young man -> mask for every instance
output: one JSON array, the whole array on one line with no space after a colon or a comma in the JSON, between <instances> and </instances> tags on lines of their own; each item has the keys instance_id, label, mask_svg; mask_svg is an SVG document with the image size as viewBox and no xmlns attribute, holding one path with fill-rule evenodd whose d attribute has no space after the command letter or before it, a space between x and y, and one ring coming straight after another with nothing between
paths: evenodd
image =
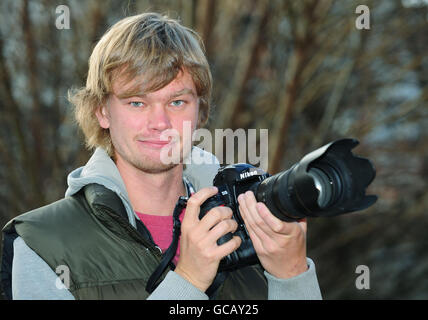
<instances>
[{"instance_id":1,"label":"young man","mask_svg":"<svg viewBox=\"0 0 428 320\"><path fill-rule=\"evenodd\" d=\"M191 136L184 135L184 127L187 123L194 131L208 120L211 86L211 74L197 35L174 20L154 13L147 13L120 20L100 39L91 56L86 86L70 94L70 99L76 109L76 118L85 135L88 147L97 149L86 165L69 173L66 198L19 216L8 223L4 229L4 251L2 265L2 278L5 292L14 299L261 299L321 299L313 262L306 257L306 221L287 223L276 219L263 203L257 203L252 191L239 196L240 210L261 264L228 272L226 277L217 280L219 261L240 246L241 238L235 237L219 246L217 239L238 228L229 207L215 207L199 220L200 205L218 192L211 182L219 167L212 155L215 164L183 165L183 160L205 152L196 148L187 150ZM162 254L172 242L174 212L179 196L189 196L186 208L180 212L181 234L175 257L152 290L146 290L150 277L162 261ZM180 154L179 161L165 162L165 154Z\"/></svg>"}]
</instances>

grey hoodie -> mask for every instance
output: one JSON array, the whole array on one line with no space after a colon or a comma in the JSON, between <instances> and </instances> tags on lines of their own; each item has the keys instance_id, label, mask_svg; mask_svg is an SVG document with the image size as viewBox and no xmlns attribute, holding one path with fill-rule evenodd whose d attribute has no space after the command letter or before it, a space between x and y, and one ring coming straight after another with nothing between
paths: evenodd
<instances>
[{"instance_id":1,"label":"grey hoodie","mask_svg":"<svg viewBox=\"0 0 428 320\"><path fill-rule=\"evenodd\" d=\"M26 245L22 238L18 237L14 242L14 256L12 270L12 293L14 299L40 299L73 300L74 296L62 285L57 274L47 265L45 261ZM136 219L139 219L132 208L124 183L116 166L103 149L97 148L86 165L71 172L68 176L68 188L64 196L71 196L87 185L94 183L100 184L113 191L120 197L128 214L129 223L136 228ZM315 271L315 266L312 260L307 258L309 269L305 272L291 279L278 279L265 272L268 283L268 299L322 299ZM190 156L186 162L186 167L183 173L183 179L188 179L197 191L202 188L212 185L212 181L219 167L219 163L215 156L194 146ZM172 299L190 299L195 300L208 299L208 296L176 273L171 270L162 282L147 299Z\"/></svg>"}]
</instances>

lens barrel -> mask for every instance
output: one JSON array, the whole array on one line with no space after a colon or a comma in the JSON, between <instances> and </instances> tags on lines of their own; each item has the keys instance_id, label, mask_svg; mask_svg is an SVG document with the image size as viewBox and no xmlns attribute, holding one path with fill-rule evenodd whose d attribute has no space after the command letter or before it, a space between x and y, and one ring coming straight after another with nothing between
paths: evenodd
<instances>
[{"instance_id":1,"label":"lens barrel","mask_svg":"<svg viewBox=\"0 0 428 320\"><path fill-rule=\"evenodd\" d=\"M373 180L375 176L375 170L373 164L367 159L353 155L351 151L359 142L354 139L342 139L330 143L308 154L288 170L269 177L260 183L257 188L256 195L257 200L264 202L275 216L284 221L296 220L308 217L332 216L364 209L376 203L377 197L373 195L366 196L365 191L367 187Z\"/></svg>"}]
</instances>

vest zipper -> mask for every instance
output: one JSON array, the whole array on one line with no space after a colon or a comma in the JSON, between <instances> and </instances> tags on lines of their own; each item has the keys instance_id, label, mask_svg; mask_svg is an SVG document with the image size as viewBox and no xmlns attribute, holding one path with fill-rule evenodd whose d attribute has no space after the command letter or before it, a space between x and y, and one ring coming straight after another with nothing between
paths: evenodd
<instances>
[{"instance_id":1,"label":"vest zipper","mask_svg":"<svg viewBox=\"0 0 428 320\"><path fill-rule=\"evenodd\" d=\"M134 227L130 225L128 221L107 207L103 206L101 210L106 212L115 219L122 220L121 224L132 236L138 240L148 249L159 259L159 264L162 259L163 254L161 248L158 247L154 241L152 242L141 236L141 235ZM151 237L150 232L145 225L141 221L141 224L147 233ZM172 271L175 269L175 264L171 262L168 265Z\"/></svg>"},{"instance_id":2,"label":"vest zipper","mask_svg":"<svg viewBox=\"0 0 428 320\"><path fill-rule=\"evenodd\" d=\"M131 236L137 240L153 253L157 258L162 259L162 250L153 242L151 242L140 235L140 233L133 227L129 224L129 221L125 220L125 219L114 212L107 207L102 206L100 209L108 214L112 217L117 220L121 220L121 224ZM144 224L142 224L148 234L150 234L147 228Z\"/></svg>"},{"instance_id":3,"label":"vest zipper","mask_svg":"<svg viewBox=\"0 0 428 320\"><path fill-rule=\"evenodd\" d=\"M156 244L153 240L151 236L150 232L141 220L141 224L142 226L150 237L152 241L152 242L149 241L141 236L137 230L132 227L131 226L132 232L135 232L137 236L141 238L144 242L148 244L146 247L150 247L154 249L151 251L155 253L158 258L161 260L163 256L163 254L162 249L158 246ZM168 265L172 271L173 270L175 269L175 265L173 262L169 262Z\"/></svg>"}]
</instances>

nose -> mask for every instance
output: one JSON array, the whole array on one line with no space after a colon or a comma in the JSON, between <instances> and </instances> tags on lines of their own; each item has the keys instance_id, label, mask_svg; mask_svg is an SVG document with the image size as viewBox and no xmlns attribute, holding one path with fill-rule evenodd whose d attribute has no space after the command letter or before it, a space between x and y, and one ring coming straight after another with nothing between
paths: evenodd
<instances>
[{"instance_id":1,"label":"nose","mask_svg":"<svg viewBox=\"0 0 428 320\"><path fill-rule=\"evenodd\" d=\"M171 128L171 124L169 116L166 111L164 107L160 105L159 105L151 107L151 111L149 117L149 128L150 130L161 131Z\"/></svg>"}]
</instances>

